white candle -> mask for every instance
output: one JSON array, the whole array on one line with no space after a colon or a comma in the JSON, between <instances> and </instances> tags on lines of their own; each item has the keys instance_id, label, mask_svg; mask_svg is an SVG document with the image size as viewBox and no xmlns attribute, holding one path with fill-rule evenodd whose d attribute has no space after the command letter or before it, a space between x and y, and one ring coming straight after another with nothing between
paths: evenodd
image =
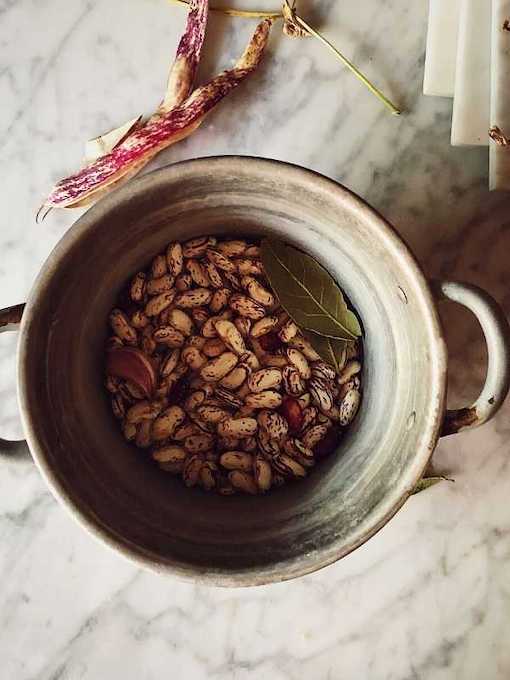
<instances>
[{"instance_id":1,"label":"white candle","mask_svg":"<svg viewBox=\"0 0 510 680\"><path fill-rule=\"evenodd\" d=\"M430 0L428 29L426 50L424 80L423 91L425 95L452 97L454 93L457 50L457 41L461 0Z\"/></svg>"},{"instance_id":2,"label":"white candle","mask_svg":"<svg viewBox=\"0 0 510 680\"><path fill-rule=\"evenodd\" d=\"M490 124L491 68L491 0L462 0L460 13L452 124L451 141L452 145L467 145L484 146L488 145L488 131Z\"/></svg>"},{"instance_id":3,"label":"white candle","mask_svg":"<svg viewBox=\"0 0 510 680\"><path fill-rule=\"evenodd\" d=\"M498 128L506 138L510 138L510 0L493 0L492 33L492 52L491 105L490 120L491 128ZM500 145L491 140L490 145L490 190L510 190L510 146Z\"/></svg>"}]
</instances>

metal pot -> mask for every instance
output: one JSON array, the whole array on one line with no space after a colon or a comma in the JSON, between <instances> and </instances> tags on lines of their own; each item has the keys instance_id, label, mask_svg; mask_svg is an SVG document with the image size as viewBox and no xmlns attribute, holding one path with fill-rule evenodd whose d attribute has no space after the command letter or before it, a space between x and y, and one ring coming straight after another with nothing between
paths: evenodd
<instances>
[{"instance_id":1,"label":"metal pot","mask_svg":"<svg viewBox=\"0 0 510 680\"><path fill-rule=\"evenodd\" d=\"M82 216L60 241L41 270L24 309L19 331L18 374L19 403L27 443L0 442L0 451L12 456L28 450L55 496L87 530L113 548L143 566L194 581L227 586L256 585L293 578L316 570L348 554L377 532L405 502L426 469L440 434L449 434L484 423L497 412L509 388L509 326L500 308L486 293L470 285L443 282L430 285L402 240L382 217L344 187L309 171L279 162L243 157L220 157L183 162L143 176L104 199ZM108 313L123 284L170 241L209 233L260 236L268 233L306 250L320 261L340 283L362 319L365 333L364 394L362 409L337 453L317 467L309 478L263 497L222 497L184 488L180 481L161 473L145 456L124 441L111 414L103 388L103 347ZM489 360L486 383L476 404L456 412L445 411L447 354L435 302L445 296L473 310L486 334ZM21 306L2 311L2 325L20 320Z\"/></svg>"}]
</instances>

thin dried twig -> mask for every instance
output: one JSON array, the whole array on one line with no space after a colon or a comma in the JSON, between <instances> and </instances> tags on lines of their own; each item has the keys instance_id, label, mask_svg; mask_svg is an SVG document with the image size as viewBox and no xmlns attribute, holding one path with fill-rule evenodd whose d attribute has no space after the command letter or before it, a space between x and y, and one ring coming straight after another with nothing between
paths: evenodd
<instances>
[{"instance_id":1,"label":"thin dried twig","mask_svg":"<svg viewBox=\"0 0 510 680\"><path fill-rule=\"evenodd\" d=\"M344 55L328 40L318 31L311 26L301 17L297 13L296 0L283 0L282 12L266 12L259 10L240 10L210 6L210 10L232 16L248 18L262 18L283 19L284 23L283 32L290 37L300 37L313 36L318 40L339 60L354 74L357 79L369 89L384 105L394 115L401 115L401 110L392 102ZM169 2L185 5L189 5L188 0L169 0Z\"/></svg>"},{"instance_id":2,"label":"thin dried twig","mask_svg":"<svg viewBox=\"0 0 510 680\"><path fill-rule=\"evenodd\" d=\"M510 138L506 136L500 128L494 125L489 131L489 136L497 145L505 147L510 147Z\"/></svg>"},{"instance_id":3,"label":"thin dried twig","mask_svg":"<svg viewBox=\"0 0 510 680\"><path fill-rule=\"evenodd\" d=\"M209 10L214 12L221 13L230 16L248 18L252 18L265 19L263 18L275 19L282 18L282 12L275 12L240 10L229 8L218 8L209 6ZM188 0L168 0L175 4L179 4L185 6L189 6Z\"/></svg>"}]
</instances>

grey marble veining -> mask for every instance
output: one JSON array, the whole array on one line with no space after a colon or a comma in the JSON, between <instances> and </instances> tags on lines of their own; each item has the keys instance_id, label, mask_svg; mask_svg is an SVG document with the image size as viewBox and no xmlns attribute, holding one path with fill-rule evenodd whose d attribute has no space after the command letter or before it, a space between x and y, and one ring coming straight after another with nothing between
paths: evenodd
<instances>
[{"instance_id":1,"label":"grey marble veining","mask_svg":"<svg viewBox=\"0 0 510 680\"><path fill-rule=\"evenodd\" d=\"M194 587L142 572L97 543L74 524L50 496L34 467L0 462L0 680L94 680L99 677L152 680L160 677L287 680L348 678L370 680L506 680L510 675L510 604L509 405L494 422L481 429L442 441L435 456L436 465L456 478L455 484L439 486L410 500L388 526L363 547L339 563L305 579L276 586L238 591ZM274 28L269 53L260 71L217 108L193 136L163 153L148 169L193 156L232 153L260 155L296 162L336 178L368 200L395 224L431 276L465 279L483 285L510 309L507 262L510 245L510 198L487 193L486 151L450 148L451 101L421 96L427 6L402 0L365 0L355 3L301 1L300 6L379 86L409 113L393 118L313 40L290 41ZM162 0L89 0L82 2L17 0L0 2L0 197L0 307L22 301L47 254L76 217L76 212L52 213L42 226L34 223L35 210L54 181L78 167L84 140L155 106L161 96L169 63L185 18L183 10ZM468 313L448 304L442 310L451 356L450 403L462 406L476 395L484 372L485 350L479 329ZM254 22L215 16L211 19L201 79L230 64L242 50ZM3 434L19 434L14 398L13 337L0 336L0 426ZM274 3L245 1L237 6L275 8Z\"/></svg>"}]
</instances>

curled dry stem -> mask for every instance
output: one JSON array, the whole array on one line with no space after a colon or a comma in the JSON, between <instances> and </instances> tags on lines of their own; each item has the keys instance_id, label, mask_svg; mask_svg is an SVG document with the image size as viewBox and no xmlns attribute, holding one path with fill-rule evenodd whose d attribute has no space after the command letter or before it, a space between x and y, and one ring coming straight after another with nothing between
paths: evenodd
<instances>
[{"instance_id":1,"label":"curled dry stem","mask_svg":"<svg viewBox=\"0 0 510 680\"><path fill-rule=\"evenodd\" d=\"M282 12L270 12L255 10L254 11L248 10L242 10L230 8L225 8L209 7L210 11L227 15L229 16L246 18L269 19L278 19L283 17ZM189 0L168 0L174 4L179 4L185 6L189 6Z\"/></svg>"},{"instance_id":2,"label":"curled dry stem","mask_svg":"<svg viewBox=\"0 0 510 680\"><path fill-rule=\"evenodd\" d=\"M338 60L342 62L365 87L376 96L393 115L401 115L401 110L387 97L343 54L328 40L318 31L309 24L297 13L296 0L283 0L282 12L266 12L259 10L250 11L227 8L209 7L212 11L232 16L248 18L261 18L284 19L283 31L287 36L295 38L306 37L313 37L320 41ZM188 0L169 0L170 2L185 5L189 4Z\"/></svg>"},{"instance_id":3,"label":"curled dry stem","mask_svg":"<svg viewBox=\"0 0 510 680\"><path fill-rule=\"evenodd\" d=\"M490 139L494 141L497 145L505 147L510 147L510 138L506 136L500 128L494 125L489 131L489 135Z\"/></svg>"}]
</instances>

